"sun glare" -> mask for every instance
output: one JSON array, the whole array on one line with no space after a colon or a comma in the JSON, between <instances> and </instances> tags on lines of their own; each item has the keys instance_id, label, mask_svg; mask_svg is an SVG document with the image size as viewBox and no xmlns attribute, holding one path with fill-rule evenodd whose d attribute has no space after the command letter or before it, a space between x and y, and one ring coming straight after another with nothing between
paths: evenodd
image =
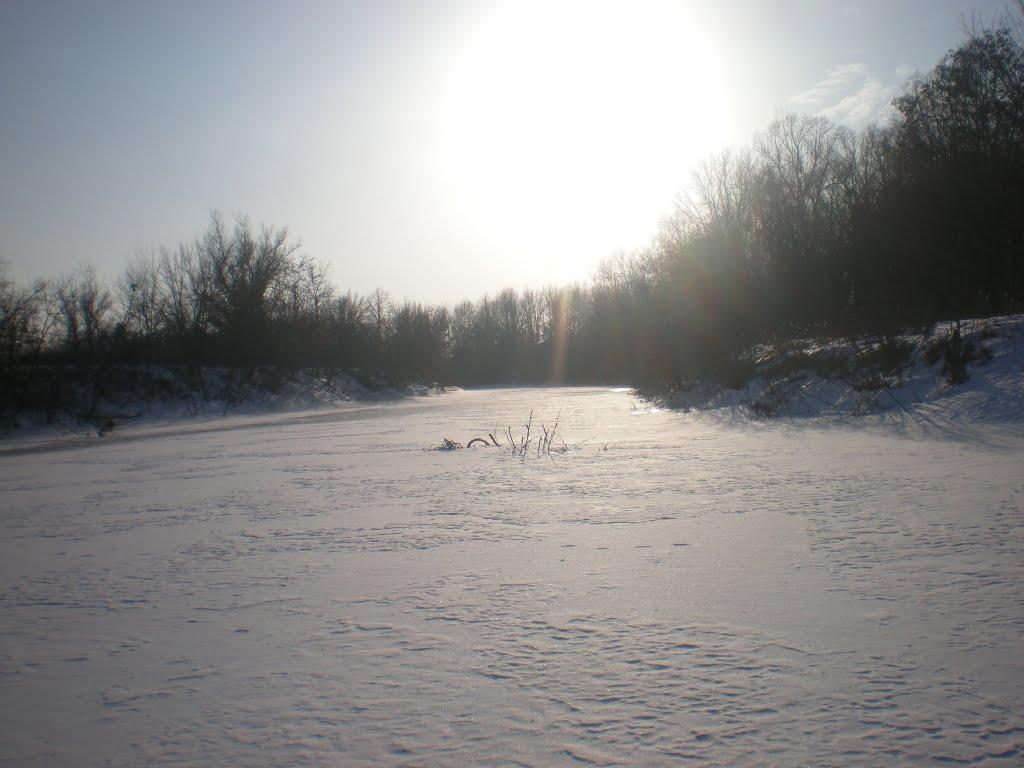
<instances>
[{"instance_id":1,"label":"sun glare","mask_svg":"<svg viewBox=\"0 0 1024 768\"><path fill-rule=\"evenodd\" d=\"M445 162L458 202L511 248L544 260L557 259L552 275L582 278L587 267L616 249L643 245L697 160L727 141L728 114L714 48L680 3L652 2L531 1L505 3L485 22L460 57L449 84L445 132Z\"/></svg>"}]
</instances>

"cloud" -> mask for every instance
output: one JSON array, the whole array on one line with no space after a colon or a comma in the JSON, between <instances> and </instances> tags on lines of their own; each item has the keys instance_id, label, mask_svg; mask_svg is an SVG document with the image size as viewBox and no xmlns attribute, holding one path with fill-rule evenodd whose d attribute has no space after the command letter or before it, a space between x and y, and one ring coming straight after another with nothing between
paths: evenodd
<instances>
[{"instance_id":1,"label":"cloud","mask_svg":"<svg viewBox=\"0 0 1024 768\"><path fill-rule=\"evenodd\" d=\"M859 61L832 67L823 79L809 89L791 98L790 103L798 105L815 105L835 94L848 89L851 84L863 78L866 72L866 66Z\"/></svg>"},{"instance_id":2,"label":"cloud","mask_svg":"<svg viewBox=\"0 0 1024 768\"><path fill-rule=\"evenodd\" d=\"M858 91L841 99L838 103L820 110L817 113L838 123L852 127L861 127L873 121L880 121L887 117L892 101L900 90L899 85L887 84L876 78L868 77Z\"/></svg>"},{"instance_id":3,"label":"cloud","mask_svg":"<svg viewBox=\"0 0 1024 768\"><path fill-rule=\"evenodd\" d=\"M898 94L906 76L900 72L896 72L896 82L887 82L872 74L863 62L854 62L833 67L826 73L825 77L813 86L791 98L788 103L799 109L806 109L840 124L855 128L859 128L873 121L885 121L891 109L891 101Z\"/></svg>"}]
</instances>

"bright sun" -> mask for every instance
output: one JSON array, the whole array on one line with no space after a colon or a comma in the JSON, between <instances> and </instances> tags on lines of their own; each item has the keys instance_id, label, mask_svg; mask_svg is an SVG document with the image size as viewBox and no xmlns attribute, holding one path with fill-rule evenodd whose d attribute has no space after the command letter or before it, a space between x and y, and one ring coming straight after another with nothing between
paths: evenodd
<instances>
[{"instance_id":1,"label":"bright sun","mask_svg":"<svg viewBox=\"0 0 1024 768\"><path fill-rule=\"evenodd\" d=\"M445 116L445 164L460 202L510 247L556 261L552 278L581 277L583 269L616 249L643 245L695 163L727 140L728 112L714 50L679 2L606 2L602 0L516 0L502 5L483 25L460 58L451 79Z\"/></svg>"}]
</instances>

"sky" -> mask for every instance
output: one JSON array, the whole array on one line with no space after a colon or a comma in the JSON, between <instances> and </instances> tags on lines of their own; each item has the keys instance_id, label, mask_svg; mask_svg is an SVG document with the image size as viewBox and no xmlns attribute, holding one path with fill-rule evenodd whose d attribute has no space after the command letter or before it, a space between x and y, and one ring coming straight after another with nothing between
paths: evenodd
<instances>
[{"instance_id":1,"label":"sky","mask_svg":"<svg viewBox=\"0 0 1024 768\"><path fill-rule=\"evenodd\" d=\"M925 72L962 39L965 18L991 20L1006 9L1006 0L589 0L304 0L106 1L4 0L0 3L0 258L17 281L59 275L88 262L111 281L137 253L190 241L203 230L213 210L290 230L307 254L328 264L333 282L342 290L387 289L394 298L449 303L501 290L584 280L604 258L645 246L700 160L726 147L743 145L773 119L789 112L819 114L855 128L884 118L890 101L914 72Z\"/></svg>"}]
</instances>

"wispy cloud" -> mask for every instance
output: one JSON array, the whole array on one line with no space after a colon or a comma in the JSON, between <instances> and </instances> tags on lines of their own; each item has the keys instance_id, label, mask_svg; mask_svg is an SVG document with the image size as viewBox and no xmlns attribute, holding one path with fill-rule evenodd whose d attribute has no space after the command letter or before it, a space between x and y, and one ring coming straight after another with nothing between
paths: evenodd
<instances>
[{"instance_id":1,"label":"wispy cloud","mask_svg":"<svg viewBox=\"0 0 1024 768\"><path fill-rule=\"evenodd\" d=\"M840 92L848 90L851 84L861 80L865 77L866 67L862 62L854 62L833 67L827 73L825 77L809 89L791 98L790 103L798 105L816 105Z\"/></svg>"},{"instance_id":2,"label":"wispy cloud","mask_svg":"<svg viewBox=\"0 0 1024 768\"><path fill-rule=\"evenodd\" d=\"M906 78L905 73L897 72L895 82L886 82L869 71L863 62L852 62L830 68L824 78L808 89L791 98L788 102L798 109L805 109L844 125L859 128L870 122L884 120L890 111L892 99L898 94L901 84Z\"/></svg>"},{"instance_id":3,"label":"wispy cloud","mask_svg":"<svg viewBox=\"0 0 1024 768\"><path fill-rule=\"evenodd\" d=\"M860 127L874 121L879 121L885 117L891 108L891 103L899 90L899 85L887 84L876 78L868 77L858 91L841 99L838 103L820 110L820 114L838 123L854 127Z\"/></svg>"}]
</instances>

